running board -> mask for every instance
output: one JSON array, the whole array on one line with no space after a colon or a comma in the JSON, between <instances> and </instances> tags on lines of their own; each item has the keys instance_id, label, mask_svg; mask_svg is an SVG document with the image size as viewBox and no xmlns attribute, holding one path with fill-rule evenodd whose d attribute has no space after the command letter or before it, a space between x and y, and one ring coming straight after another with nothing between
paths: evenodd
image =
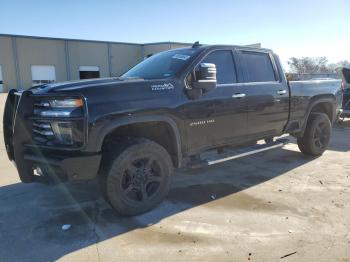
<instances>
[{"instance_id":1,"label":"running board","mask_svg":"<svg viewBox=\"0 0 350 262\"><path fill-rule=\"evenodd\" d=\"M224 154L224 158L220 154L220 158L212 156L213 157L208 157L207 159L194 161L188 163L188 167L191 168L199 168L207 166L213 165L232 160L251 155L270 150L282 147L286 144L290 142L289 139L285 139L281 138L283 139L278 139L275 141L271 143L259 145L257 145L250 147L233 150L229 153Z\"/></svg>"}]
</instances>

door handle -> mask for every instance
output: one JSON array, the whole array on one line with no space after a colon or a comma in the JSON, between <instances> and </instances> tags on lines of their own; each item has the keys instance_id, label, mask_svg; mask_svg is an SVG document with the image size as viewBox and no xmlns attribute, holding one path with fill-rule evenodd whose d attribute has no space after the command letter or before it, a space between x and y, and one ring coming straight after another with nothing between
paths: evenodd
<instances>
[{"instance_id":1,"label":"door handle","mask_svg":"<svg viewBox=\"0 0 350 262\"><path fill-rule=\"evenodd\" d=\"M288 92L285 90L279 90L278 89L277 94L282 95L286 94Z\"/></svg>"},{"instance_id":2,"label":"door handle","mask_svg":"<svg viewBox=\"0 0 350 262\"><path fill-rule=\"evenodd\" d=\"M235 93L237 94L233 94L232 97L233 98L237 98L238 99L243 98L247 95L243 93Z\"/></svg>"}]
</instances>

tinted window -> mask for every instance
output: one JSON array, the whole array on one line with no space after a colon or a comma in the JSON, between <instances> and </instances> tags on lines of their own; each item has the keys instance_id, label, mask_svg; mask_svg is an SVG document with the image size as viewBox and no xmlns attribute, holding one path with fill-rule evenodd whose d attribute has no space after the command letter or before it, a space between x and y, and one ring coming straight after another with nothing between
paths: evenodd
<instances>
[{"instance_id":1,"label":"tinted window","mask_svg":"<svg viewBox=\"0 0 350 262\"><path fill-rule=\"evenodd\" d=\"M226 84L233 83L237 82L234 63L233 61L232 52L229 50L221 50L219 51L215 51L209 54L202 62L203 63L212 63L216 65L217 73L217 83L220 84Z\"/></svg>"},{"instance_id":2,"label":"tinted window","mask_svg":"<svg viewBox=\"0 0 350 262\"><path fill-rule=\"evenodd\" d=\"M259 82L276 81L276 80L273 68L269 54L264 53L252 52L242 52L241 55L246 67L247 80L245 81L250 82Z\"/></svg>"}]
</instances>

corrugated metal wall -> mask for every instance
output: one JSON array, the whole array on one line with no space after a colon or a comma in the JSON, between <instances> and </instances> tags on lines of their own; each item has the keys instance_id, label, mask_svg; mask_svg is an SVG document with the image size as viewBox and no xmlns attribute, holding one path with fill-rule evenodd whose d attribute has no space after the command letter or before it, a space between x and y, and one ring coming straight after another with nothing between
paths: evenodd
<instances>
[{"instance_id":1,"label":"corrugated metal wall","mask_svg":"<svg viewBox=\"0 0 350 262\"><path fill-rule=\"evenodd\" d=\"M55 77L56 81L63 81L79 79L79 66L98 66L101 77L119 76L146 57L155 53L170 49L190 46L192 44L171 42L143 44L126 43L65 39L10 35L0 34L0 63L3 79L3 90L6 92L13 88L20 89L29 89L32 85L32 81L31 66L54 66L55 70Z\"/></svg>"},{"instance_id":2,"label":"corrugated metal wall","mask_svg":"<svg viewBox=\"0 0 350 262\"><path fill-rule=\"evenodd\" d=\"M13 88L20 89L26 89L32 86L31 65L50 66L55 66L56 81L63 81L79 79L79 66L98 66L100 73L100 77L119 76L137 63L143 60L145 56L172 48L178 47L178 45L173 46L170 44L144 44L122 43L96 41L78 40L48 38L7 35L0 35L0 62L3 79L3 90L6 92Z\"/></svg>"}]
</instances>

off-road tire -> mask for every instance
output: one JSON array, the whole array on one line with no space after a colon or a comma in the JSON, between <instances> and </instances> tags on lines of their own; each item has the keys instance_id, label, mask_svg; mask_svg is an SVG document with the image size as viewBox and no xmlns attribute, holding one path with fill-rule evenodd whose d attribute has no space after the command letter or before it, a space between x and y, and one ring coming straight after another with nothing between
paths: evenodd
<instances>
[{"instance_id":1,"label":"off-road tire","mask_svg":"<svg viewBox=\"0 0 350 262\"><path fill-rule=\"evenodd\" d=\"M305 131L302 137L297 137L297 143L300 151L306 155L314 156L318 156L322 155L327 148L330 140L332 128L331 123L329 118L326 114L322 113L312 113L309 118L307 124Z\"/></svg>"},{"instance_id":2,"label":"off-road tire","mask_svg":"<svg viewBox=\"0 0 350 262\"><path fill-rule=\"evenodd\" d=\"M102 192L109 203L119 214L127 216L134 216L149 211L159 204L169 192L173 167L172 161L166 149L157 143L148 139L138 138L126 138L112 144L106 150L102 164L103 171L101 175L100 182ZM144 186L145 190L142 192L136 191L136 188L132 188L131 192L125 193L133 183L129 182L127 189L123 188L126 180L134 181L131 177L137 177L128 173L131 165L133 170L135 170L136 161L146 161L147 157L152 158L152 162L153 167L149 168L150 171L146 172L144 167L137 168L136 174L141 175L142 179L155 178L162 181L156 182L149 182ZM156 192L149 197L150 186L157 187ZM157 175L153 174L152 168L157 170ZM142 195L142 200L138 203L139 194ZM136 200L132 200L130 195L135 196ZM147 197L143 197L144 191ZM148 178L145 178L147 174Z\"/></svg>"}]
</instances>

